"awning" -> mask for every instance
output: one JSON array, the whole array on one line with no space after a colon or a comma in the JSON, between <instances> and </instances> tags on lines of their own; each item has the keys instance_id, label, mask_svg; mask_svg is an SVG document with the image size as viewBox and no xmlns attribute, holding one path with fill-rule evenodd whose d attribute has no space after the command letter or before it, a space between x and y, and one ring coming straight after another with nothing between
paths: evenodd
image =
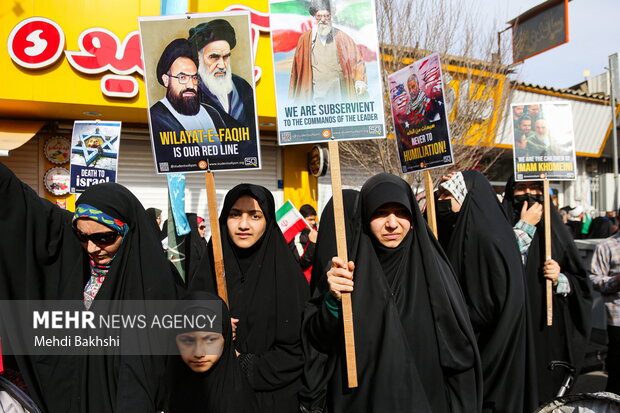
<instances>
[{"instance_id":1,"label":"awning","mask_svg":"<svg viewBox=\"0 0 620 413\"><path fill-rule=\"evenodd\" d=\"M21 146L27 142L42 128L46 121L29 121L0 119L0 156L8 156L10 151Z\"/></svg>"}]
</instances>

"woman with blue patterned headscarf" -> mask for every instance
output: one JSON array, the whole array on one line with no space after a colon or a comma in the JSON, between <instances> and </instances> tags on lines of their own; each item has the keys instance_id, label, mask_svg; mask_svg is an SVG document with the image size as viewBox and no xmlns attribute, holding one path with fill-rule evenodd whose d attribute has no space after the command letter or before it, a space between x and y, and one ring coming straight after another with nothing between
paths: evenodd
<instances>
[{"instance_id":1,"label":"woman with blue patterned headscarf","mask_svg":"<svg viewBox=\"0 0 620 413\"><path fill-rule=\"evenodd\" d=\"M0 243L0 300L82 300L85 307L96 313L99 300L121 304L126 300L164 300L177 298L174 275L162 249L157 231L137 198L125 187L112 183L99 184L90 188L78 198L75 215L41 198L0 162L0 230L5 236ZM165 358L155 356L124 356L119 354L83 355L14 356L33 399L47 412L155 412L165 397L161 385L165 369ZM0 315L0 335L7 346L24 339L19 331L2 331L2 325L8 313Z\"/></svg>"}]
</instances>

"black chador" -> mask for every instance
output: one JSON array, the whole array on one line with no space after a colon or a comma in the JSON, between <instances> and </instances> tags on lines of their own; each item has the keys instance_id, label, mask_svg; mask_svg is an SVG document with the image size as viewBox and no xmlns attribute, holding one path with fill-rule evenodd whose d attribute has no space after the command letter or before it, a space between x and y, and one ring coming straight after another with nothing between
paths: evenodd
<instances>
[{"instance_id":1,"label":"black chador","mask_svg":"<svg viewBox=\"0 0 620 413\"><path fill-rule=\"evenodd\" d=\"M538 381L538 392L541 403L554 399L567 372L562 369L548 370L550 361L559 360L570 363L579 371L582 364L586 346L590 333L592 300L590 283L581 258L573 240L556 209L551 207L551 227L552 257L560 266L560 270L567 278L570 285L569 295L553 294L553 326L546 326L546 289L542 269L545 259L544 230L544 216L536 227L536 231L527 253L527 260L525 264L525 276L530 309L532 317ZM502 203L512 226L518 221L522 205L515 202L514 191L515 177L511 177L506 186L504 199Z\"/></svg>"},{"instance_id":2,"label":"black chador","mask_svg":"<svg viewBox=\"0 0 620 413\"><path fill-rule=\"evenodd\" d=\"M306 358L304 404L309 410L326 406L329 412L480 412L482 385L478 352L463 297L446 257L423 219L409 185L394 175L380 174L366 181L355 206L345 205L347 231L349 259L355 263L354 288L352 295L357 367L359 386L353 390L347 388L340 308L334 308L325 280L320 278L315 294L306 309L302 334ZM410 213L412 227L397 248L385 248L374 239L369 226L372 215L381 205L393 202L404 206ZM331 210L326 207L320 232L335 230L325 226L325 214Z\"/></svg>"},{"instance_id":3,"label":"black chador","mask_svg":"<svg viewBox=\"0 0 620 413\"><path fill-rule=\"evenodd\" d=\"M476 335L482 363L483 384L483 412L516 412L531 413L537 406L536 384L533 342L527 305L526 290L520 254L515 236L496 195L487 179L479 171L469 170L455 175L447 184L457 181L464 183L467 191L459 211L454 213L450 207L451 199L440 200L437 214L440 240L455 271L466 300L470 318ZM447 185L445 189L449 191L453 186Z\"/></svg>"},{"instance_id":4,"label":"black chador","mask_svg":"<svg viewBox=\"0 0 620 413\"><path fill-rule=\"evenodd\" d=\"M257 397L260 411L288 413L298 408L297 394L301 386L301 377L303 362L300 333L304 305L308 297L308 285L276 222L274 198L265 187L249 184L240 184L231 189L226 196L219 220L231 317L240 319L237 325L235 347L240 354L239 361ZM249 248L241 248L235 245L228 231L227 220L234 203L245 194L257 201L266 220L266 229L261 238ZM216 292L212 256L212 245L210 241L208 251L201 261L199 270L190 287L193 290L203 290Z\"/></svg>"},{"instance_id":5,"label":"black chador","mask_svg":"<svg viewBox=\"0 0 620 413\"><path fill-rule=\"evenodd\" d=\"M17 179L13 173L0 162L0 230L5 234L0 251L0 300L84 300L86 283L93 278L88 256L72 229L73 214L37 196L32 189ZM165 358L161 356L125 356L115 353L107 355L59 356L16 356L17 362L32 397L45 411L69 413L78 412L98 413L155 411L164 401L163 381L165 370ZM96 312L99 299L121 304L125 300L160 300L175 299L177 295L174 276L161 246L157 229L137 198L123 186L112 183L103 183L90 188L78 198L77 205L87 205L126 224L128 228L90 308ZM10 345L13 340L23 339L18 331L0 331L4 344ZM0 312L0 328L6 315Z\"/></svg>"},{"instance_id":6,"label":"black chador","mask_svg":"<svg viewBox=\"0 0 620 413\"><path fill-rule=\"evenodd\" d=\"M253 413L258 412L255 396L238 362L234 346L229 312L225 303L216 295L201 291L188 294L180 301L175 314L189 315L194 314L209 314L214 305L207 302L221 302L221 319L216 319L215 323L221 323L216 330L221 332L224 339L224 347L218 361L207 372L195 372L178 356L171 357L168 373L170 393L167 413L207 412L214 413ZM199 331L214 331L213 328L206 328ZM176 333L192 331L187 329Z\"/></svg>"}]
</instances>

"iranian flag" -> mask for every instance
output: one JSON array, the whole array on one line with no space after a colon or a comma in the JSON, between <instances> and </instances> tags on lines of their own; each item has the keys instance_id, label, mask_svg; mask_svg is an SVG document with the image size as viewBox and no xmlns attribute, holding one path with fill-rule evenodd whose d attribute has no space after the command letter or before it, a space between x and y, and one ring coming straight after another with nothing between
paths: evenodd
<instances>
[{"instance_id":1,"label":"iranian flag","mask_svg":"<svg viewBox=\"0 0 620 413\"><path fill-rule=\"evenodd\" d=\"M289 52L297 47L298 40L302 33L311 29L314 23L314 19L309 13L306 1L286 0L270 0L270 23L272 31L273 47L273 53ZM376 38L376 29L373 23L373 3L368 0L341 0L332 2L332 11L336 13L333 20L334 27L342 27L346 33L354 39L363 55L365 61L374 61L377 57L377 50L371 50L366 44L368 38Z\"/></svg>"},{"instance_id":2,"label":"iranian flag","mask_svg":"<svg viewBox=\"0 0 620 413\"><path fill-rule=\"evenodd\" d=\"M276 211L276 220L285 238L287 243L291 242L298 233L309 226L299 211L293 205L289 199L283 206Z\"/></svg>"}]
</instances>

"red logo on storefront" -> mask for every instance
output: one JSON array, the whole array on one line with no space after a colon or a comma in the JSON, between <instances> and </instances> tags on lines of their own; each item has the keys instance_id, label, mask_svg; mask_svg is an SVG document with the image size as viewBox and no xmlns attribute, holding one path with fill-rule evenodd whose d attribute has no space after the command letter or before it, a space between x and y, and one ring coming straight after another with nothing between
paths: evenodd
<instances>
[{"instance_id":1,"label":"red logo on storefront","mask_svg":"<svg viewBox=\"0 0 620 413\"><path fill-rule=\"evenodd\" d=\"M126 75L137 72L143 75L143 63L141 57L140 40L139 31L134 31L127 35L122 43L116 35L107 29L101 28L91 28L82 32L78 40L80 51L65 51L68 61L75 69L88 74L95 74L105 72L109 70L118 75Z\"/></svg>"},{"instance_id":2,"label":"red logo on storefront","mask_svg":"<svg viewBox=\"0 0 620 413\"><path fill-rule=\"evenodd\" d=\"M141 58L140 39L138 31L133 31L121 42L115 34L105 28L89 28L81 33L78 41L79 51L65 51L68 62L77 71L87 74L97 74L109 71L113 73L104 76L101 80L101 90L107 96L127 98L135 97L138 93L138 83L135 78L129 75L136 73L143 75L143 63ZM20 66L30 69L39 69L55 63L61 56L66 43L64 33L60 26L51 20L40 17L32 17L21 22L12 29L8 41L8 51L13 61Z\"/></svg>"},{"instance_id":3,"label":"red logo on storefront","mask_svg":"<svg viewBox=\"0 0 620 413\"><path fill-rule=\"evenodd\" d=\"M62 53L65 41L64 33L58 24L48 19L40 17L34 17L22 21L15 26L11 32L8 39L8 51L13 61L23 67L31 69L37 69L46 67L56 62Z\"/></svg>"},{"instance_id":4,"label":"red logo on storefront","mask_svg":"<svg viewBox=\"0 0 620 413\"><path fill-rule=\"evenodd\" d=\"M70 65L77 71L87 74L100 74L108 71L114 73L104 75L100 83L102 92L107 96L125 98L135 97L138 93L138 83L135 78L135 72L144 76L144 66L141 56L139 31L130 32L122 42L116 34L104 28L88 28L81 33L78 40L79 51L64 51ZM8 51L11 58L17 65L30 69L38 69L46 67L58 61L65 47L65 37L62 28L52 20L41 17L31 17L17 24L10 33L8 40ZM249 11L251 22L251 38L253 55L255 60L260 32L269 32L269 14L260 12L243 5L233 5L226 8L226 11L239 10ZM263 73L261 67L255 66L254 75L257 82Z\"/></svg>"}]
</instances>

